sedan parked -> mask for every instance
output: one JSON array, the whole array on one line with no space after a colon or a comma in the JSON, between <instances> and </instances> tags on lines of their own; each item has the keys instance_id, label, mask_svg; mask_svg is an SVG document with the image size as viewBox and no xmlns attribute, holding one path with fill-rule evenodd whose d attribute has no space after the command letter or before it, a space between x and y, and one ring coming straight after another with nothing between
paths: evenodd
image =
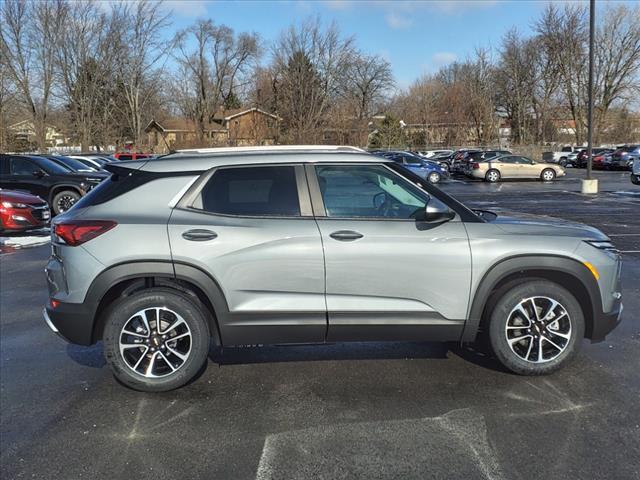
<instances>
[{"instance_id":1,"label":"sedan parked","mask_svg":"<svg viewBox=\"0 0 640 480\"><path fill-rule=\"evenodd\" d=\"M5 232L10 231L15 232L41 228L47 225L50 219L50 212L47 202L40 197L23 192L0 189L0 232Z\"/></svg>"},{"instance_id":2,"label":"sedan parked","mask_svg":"<svg viewBox=\"0 0 640 480\"><path fill-rule=\"evenodd\" d=\"M538 178L544 181L551 181L558 177L566 175L565 169L559 165L544 163L538 163L526 157L515 155L505 155L485 161L476 162L469 164L466 171L467 175L473 178L482 179L489 182L497 182L503 179L534 178Z\"/></svg>"},{"instance_id":3,"label":"sedan parked","mask_svg":"<svg viewBox=\"0 0 640 480\"><path fill-rule=\"evenodd\" d=\"M434 184L438 183L444 178L448 177L448 172L437 163L432 161L427 160L417 155L407 152L398 151L400 152L384 152L381 156L400 164L412 172Z\"/></svg>"}]
</instances>

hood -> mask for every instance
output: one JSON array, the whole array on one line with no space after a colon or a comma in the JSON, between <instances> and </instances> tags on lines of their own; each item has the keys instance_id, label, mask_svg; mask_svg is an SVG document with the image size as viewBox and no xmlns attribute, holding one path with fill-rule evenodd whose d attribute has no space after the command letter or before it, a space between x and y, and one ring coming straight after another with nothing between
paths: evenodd
<instances>
[{"instance_id":1,"label":"hood","mask_svg":"<svg viewBox=\"0 0 640 480\"><path fill-rule=\"evenodd\" d=\"M107 172L100 171L84 172L77 171L75 172L70 172L68 175L82 180L94 178L94 179L103 180L111 176L111 173Z\"/></svg>"},{"instance_id":2,"label":"hood","mask_svg":"<svg viewBox=\"0 0 640 480\"><path fill-rule=\"evenodd\" d=\"M24 192L14 191L1 189L0 192L0 201L6 201L19 203L32 204L38 204L45 203L43 199L37 196Z\"/></svg>"},{"instance_id":3,"label":"hood","mask_svg":"<svg viewBox=\"0 0 640 480\"><path fill-rule=\"evenodd\" d=\"M504 214L498 214L495 219L488 221L508 233L527 235L548 235L573 237L596 240L608 240L608 238L604 233L597 229L587 225L558 218L505 211Z\"/></svg>"}]
</instances>

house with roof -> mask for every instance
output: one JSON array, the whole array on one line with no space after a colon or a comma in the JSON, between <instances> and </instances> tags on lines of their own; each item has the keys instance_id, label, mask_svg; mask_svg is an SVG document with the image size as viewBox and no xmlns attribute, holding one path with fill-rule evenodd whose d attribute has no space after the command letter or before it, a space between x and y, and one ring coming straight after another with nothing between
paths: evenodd
<instances>
[{"instance_id":1,"label":"house with roof","mask_svg":"<svg viewBox=\"0 0 640 480\"><path fill-rule=\"evenodd\" d=\"M154 153L165 153L171 150L182 148L211 147L222 146L243 146L272 145L278 142L280 118L276 115L267 112L255 107L228 110L218 110L204 127L204 137L202 141L198 139L197 126L194 121L182 118L173 118L162 120L152 120L145 129L149 147Z\"/></svg>"}]
</instances>

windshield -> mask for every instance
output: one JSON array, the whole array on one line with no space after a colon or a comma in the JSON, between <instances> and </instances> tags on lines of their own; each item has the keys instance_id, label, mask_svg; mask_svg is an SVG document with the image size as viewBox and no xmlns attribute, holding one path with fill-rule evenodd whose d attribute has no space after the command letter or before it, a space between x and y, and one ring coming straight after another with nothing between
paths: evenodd
<instances>
[{"instance_id":1,"label":"windshield","mask_svg":"<svg viewBox=\"0 0 640 480\"><path fill-rule=\"evenodd\" d=\"M75 171L95 171L95 169L85 164L79 160L73 158L62 156L56 156L51 158L56 162L61 163Z\"/></svg>"},{"instance_id":2,"label":"windshield","mask_svg":"<svg viewBox=\"0 0 640 480\"><path fill-rule=\"evenodd\" d=\"M58 163L47 158L41 157L30 157L35 160L39 167L40 167L48 173L52 174L64 175L74 171L71 168Z\"/></svg>"}]
</instances>

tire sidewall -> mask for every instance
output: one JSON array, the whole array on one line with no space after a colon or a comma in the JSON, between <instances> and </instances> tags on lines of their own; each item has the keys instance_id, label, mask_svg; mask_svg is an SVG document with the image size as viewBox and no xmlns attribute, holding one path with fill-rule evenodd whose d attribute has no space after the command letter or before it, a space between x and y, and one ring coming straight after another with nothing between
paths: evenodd
<instances>
[{"instance_id":1,"label":"tire sidewall","mask_svg":"<svg viewBox=\"0 0 640 480\"><path fill-rule=\"evenodd\" d=\"M73 190L64 190L59 192L58 192L53 196L52 201L51 209L55 215L60 215L58 214L65 213L58 209L58 201L60 197L67 195L73 196L75 198L74 205L82 196L77 192ZM65 212L67 211L69 210L65 210Z\"/></svg>"},{"instance_id":2,"label":"tire sidewall","mask_svg":"<svg viewBox=\"0 0 640 480\"><path fill-rule=\"evenodd\" d=\"M492 169L491 169L485 174L485 178L488 182L493 183L497 182L499 181L501 176L498 170ZM497 175L496 179L494 180L491 179L490 174L492 173L496 173Z\"/></svg>"},{"instance_id":3,"label":"tire sidewall","mask_svg":"<svg viewBox=\"0 0 640 480\"><path fill-rule=\"evenodd\" d=\"M492 351L504 366L515 373L527 375L540 375L553 372L568 363L579 351L585 331L585 324L584 315L579 303L571 293L559 285L545 280L532 280L509 289L496 303L490 318L489 337ZM571 321L572 335L566 348L556 359L540 364L535 364L521 359L512 351L506 339L505 328L508 317L514 307L523 299L533 296L544 296L554 299L563 305L569 315Z\"/></svg>"},{"instance_id":4,"label":"tire sidewall","mask_svg":"<svg viewBox=\"0 0 640 480\"><path fill-rule=\"evenodd\" d=\"M544 181L551 181L555 180L556 176L555 170L547 168L541 172L541 179ZM547 172L551 172L552 176L552 178L548 179L544 179L546 171Z\"/></svg>"},{"instance_id":5,"label":"tire sidewall","mask_svg":"<svg viewBox=\"0 0 640 480\"><path fill-rule=\"evenodd\" d=\"M154 288L138 292L114 302L108 312L103 337L105 358L117 379L124 384L134 389L142 391L168 391L182 386L194 378L201 370L207 359L210 341L210 334L202 308L185 294L169 289ZM176 372L166 377L158 378L146 378L132 371L126 364L119 351L119 344L120 332L128 320L137 312L145 308L151 308L157 306L161 306L169 308L182 316L191 331L192 340L191 351L187 360Z\"/></svg>"}]
</instances>

